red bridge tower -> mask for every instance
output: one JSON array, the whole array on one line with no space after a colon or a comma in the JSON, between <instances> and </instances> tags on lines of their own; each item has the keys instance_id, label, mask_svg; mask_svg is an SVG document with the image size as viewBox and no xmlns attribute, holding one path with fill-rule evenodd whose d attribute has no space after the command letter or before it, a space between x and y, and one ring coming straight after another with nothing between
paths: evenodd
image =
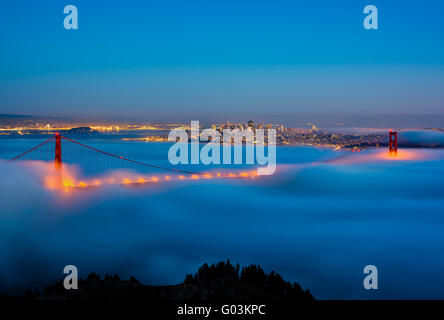
<instances>
[{"instance_id":1,"label":"red bridge tower","mask_svg":"<svg viewBox=\"0 0 444 320\"><path fill-rule=\"evenodd\" d=\"M55 168L57 169L61 169L62 165L61 145L61 137L59 133L57 132L55 135Z\"/></svg>"},{"instance_id":2,"label":"red bridge tower","mask_svg":"<svg viewBox=\"0 0 444 320\"><path fill-rule=\"evenodd\" d=\"M389 152L392 153L397 153L397 149L398 133L395 131L390 131L389 134Z\"/></svg>"}]
</instances>

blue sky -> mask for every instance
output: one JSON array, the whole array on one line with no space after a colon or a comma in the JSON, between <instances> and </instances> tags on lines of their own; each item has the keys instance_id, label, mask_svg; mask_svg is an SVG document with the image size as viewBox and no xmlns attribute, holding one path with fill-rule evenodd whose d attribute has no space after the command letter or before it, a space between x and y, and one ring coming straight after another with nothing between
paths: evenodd
<instances>
[{"instance_id":1,"label":"blue sky","mask_svg":"<svg viewBox=\"0 0 444 320\"><path fill-rule=\"evenodd\" d=\"M89 1L82 0L33 2L0 0L0 113L18 113L59 116L138 117L155 120L174 118L181 119L220 119L224 117L272 117L285 119L300 114L327 115L345 115L408 114L443 115L444 69L444 3L440 1L369 1L350 0L334 1L319 0L309 1ZM377 5L379 12L379 31L368 31L363 28L363 8L368 4ZM66 31L63 27L63 7L68 4L77 5L79 12L79 30Z\"/></svg>"}]
</instances>

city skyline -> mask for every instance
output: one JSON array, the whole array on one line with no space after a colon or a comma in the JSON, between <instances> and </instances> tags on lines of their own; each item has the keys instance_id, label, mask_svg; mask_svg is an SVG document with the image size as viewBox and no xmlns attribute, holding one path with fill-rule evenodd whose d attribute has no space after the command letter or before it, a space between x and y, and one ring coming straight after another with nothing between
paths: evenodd
<instances>
[{"instance_id":1,"label":"city skyline","mask_svg":"<svg viewBox=\"0 0 444 320\"><path fill-rule=\"evenodd\" d=\"M226 114L217 116L209 114L196 114L164 116L152 116L148 114L136 116L101 116L97 115L51 116L44 114L30 115L32 114L0 114L0 128L5 128L6 125L24 120L30 120L34 123L38 122L43 125L58 123L69 124L70 126L81 125L114 124L132 124L136 125L145 124L185 124L195 120L200 120L205 125L214 123L221 124L229 122L234 123L245 123L249 120L259 123L267 123L282 124L291 127L304 127L314 125L325 129L332 128L370 128L379 129L383 128L387 129L414 129L443 128L444 124L444 115L440 114L366 114L365 116L351 113L346 115L336 114L303 114L305 113L295 114L275 115L270 114L266 115L261 115L253 113L249 114Z\"/></svg>"}]
</instances>

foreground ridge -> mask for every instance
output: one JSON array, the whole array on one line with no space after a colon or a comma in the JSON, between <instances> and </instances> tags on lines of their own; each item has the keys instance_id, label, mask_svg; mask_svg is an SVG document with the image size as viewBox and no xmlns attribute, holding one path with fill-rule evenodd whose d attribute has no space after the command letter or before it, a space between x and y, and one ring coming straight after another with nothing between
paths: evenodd
<instances>
[{"instance_id":1,"label":"foreground ridge","mask_svg":"<svg viewBox=\"0 0 444 320\"><path fill-rule=\"evenodd\" d=\"M176 285L166 286L155 286L143 285L133 277L128 280L121 280L118 275L111 276L107 274L102 280L99 275L92 273L85 279L79 279L78 290L66 290L63 286L63 281L59 281L54 285L48 286L41 294L37 291L28 290L24 297L13 297L3 296L3 299L42 301L167 301L250 301L254 300L267 301L310 301L314 300L309 290L303 290L299 284L286 281L278 274L273 271L269 274L265 273L260 266L252 265L240 269L239 263L235 267L228 261L210 265L204 263L194 275L187 275L184 282Z\"/></svg>"}]
</instances>

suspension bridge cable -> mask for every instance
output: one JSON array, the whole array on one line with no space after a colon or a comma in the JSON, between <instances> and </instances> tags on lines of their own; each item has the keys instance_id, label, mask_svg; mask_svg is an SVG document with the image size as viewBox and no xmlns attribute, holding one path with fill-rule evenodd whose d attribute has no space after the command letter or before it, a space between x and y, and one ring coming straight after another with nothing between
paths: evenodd
<instances>
[{"instance_id":1,"label":"suspension bridge cable","mask_svg":"<svg viewBox=\"0 0 444 320\"><path fill-rule=\"evenodd\" d=\"M76 144L96 152L112 157L129 162L148 167L175 172L178 173L195 174L200 175L205 173L202 172L195 172L182 170L163 167L149 164L130 159L127 158L122 156L115 155L111 153L103 151L89 146L68 138L64 136L61 136L61 138L68 141Z\"/></svg>"},{"instance_id":2,"label":"suspension bridge cable","mask_svg":"<svg viewBox=\"0 0 444 320\"><path fill-rule=\"evenodd\" d=\"M355 151L348 151L344 153L335 157L321 161L319 162L324 163L329 163L344 159L349 157L356 153ZM385 139L388 135L388 133L387 133L383 135L376 140L376 143L379 143Z\"/></svg>"},{"instance_id":3,"label":"suspension bridge cable","mask_svg":"<svg viewBox=\"0 0 444 320\"><path fill-rule=\"evenodd\" d=\"M7 161L14 161L37 149L41 147L47 143L56 138L52 137L51 138L28 150L9 160Z\"/></svg>"},{"instance_id":4,"label":"suspension bridge cable","mask_svg":"<svg viewBox=\"0 0 444 320\"><path fill-rule=\"evenodd\" d=\"M398 137L404 141L405 142L410 144L414 144L414 142L413 142L408 139L403 135L400 134L402 133L398 133Z\"/></svg>"},{"instance_id":5,"label":"suspension bridge cable","mask_svg":"<svg viewBox=\"0 0 444 320\"><path fill-rule=\"evenodd\" d=\"M351 151L347 151L349 152L340 155L333 158L322 161L320 162L327 163L334 162L348 157L352 155L353 154L355 153Z\"/></svg>"}]
</instances>

